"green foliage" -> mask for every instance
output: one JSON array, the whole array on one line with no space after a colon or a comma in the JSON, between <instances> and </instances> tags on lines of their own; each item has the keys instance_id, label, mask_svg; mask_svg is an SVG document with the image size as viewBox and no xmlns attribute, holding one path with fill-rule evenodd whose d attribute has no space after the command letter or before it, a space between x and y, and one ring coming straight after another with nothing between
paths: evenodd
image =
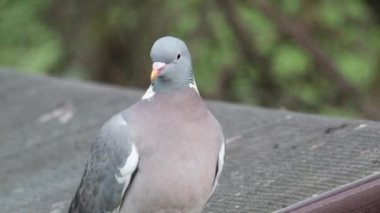
<instances>
[{"instance_id":1,"label":"green foliage","mask_svg":"<svg viewBox=\"0 0 380 213\"><path fill-rule=\"evenodd\" d=\"M295 13L299 10L300 10L301 5L300 1L296 0L283 0L279 2L280 5L283 11L286 13L294 14Z\"/></svg>"},{"instance_id":2,"label":"green foliage","mask_svg":"<svg viewBox=\"0 0 380 213\"><path fill-rule=\"evenodd\" d=\"M40 72L43 71L48 71L51 66L57 61L61 53L61 48L57 38L57 35L42 22L39 20L38 15L41 10L49 2L46 0L20 1L3 0L1 4L0 15L0 63L4 66L14 67L28 71Z\"/></svg>"},{"instance_id":3,"label":"green foliage","mask_svg":"<svg viewBox=\"0 0 380 213\"><path fill-rule=\"evenodd\" d=\"M218 88L217 81L210 81L210 79L214 79L220 77L220 71L224 69L225 66L235 67L237 60L238 62L237 56L238 57L236 48L233 41L234 37L232 33L224 21L222 15L216 11L210 11L209 15L210 24L213 32L216 32L212 41L206 40L201 41L198 45L196 45L197 49L191 48L190 46L191 51L198 53L193 55L195 72L196 74L198 86L200 90L210 94L217 92Z\"/></svg>"},{"instance_id":4,"label":"green foliage","mask_svg":"<svg viewBox=\"0 0 380 213\"><path fill-rule=\"evenodd\" d=\"M269 52L275 48L276 43L278 35L275 28L271 22L267 19L258 11L249 7L241 7L240 10L239 10L245 23L248 23L249 29L254 37L256 41L258 48L265 54Z\"/></svg>"},{"instance_id":5,"label":"green foliage","mask_svg":"<svg viewBox=\"0 0 380 213\"><path fill-rule=\"evenodd\" d=\"M375 74L374 69L374 65L373 61L367 58L366 58L359 54L354 52L347 52L343 53L338 56L336 61L339 68L344 71L344 73L347 79L359 88L366 89L370 86L371 82Z\"/></svg>"},{"instance_id":6,"label":"green foliage","mask_svg":"<svg viewBox=\"0 0 380 213\"><path fill-rule=\"evenodd\" d=\"M236 8L238 15L236 19L249 36L251 44L242 44L239 35L228 20L228 14L219 7L222 0L212 1L178 1L170 0L155 2L133 0L129 1L115 0L106 1L96 0L90 2L75 0L70 1L52 0L1 0L0 5L0 65L6 67L11 67L26 71L49 73L134 86L146 87L150 67L149 48L156 38L165 35L178 36L186 40L193 55L193 62L199 88L205 96L273 107L282 107L316 113L352 117L359 117L365 114L360 104L362 100L373 100L378 103L380 98L377 84L380 80L380 22L376 18L380 17L380 13L365 1L356 0L336 1L316 0L312 1L292 0L269 1L291 20L300 32L304 32L309 38L336 66L344 79L360 92L360 97L346 95L321 64L290 36L281 32L273 21L262 11L243 1L232 1ZM247 56L244 48L251 50L260 57ZM266 73L272 77L268 80L264 77Z\"/></svg>"},{"instance_id":7,"label":"green foliage","mask_svg":"<svg viewBox=\"0 0 380 213\"><path fill-rule=\"evenodd\" d=\"M279 79L288 80L295 77L300 76L306 73L311 62L307 54L294 45L284 44L278 46L273 54L272 59L274 70Z\"/></svg>"}]
</instances>

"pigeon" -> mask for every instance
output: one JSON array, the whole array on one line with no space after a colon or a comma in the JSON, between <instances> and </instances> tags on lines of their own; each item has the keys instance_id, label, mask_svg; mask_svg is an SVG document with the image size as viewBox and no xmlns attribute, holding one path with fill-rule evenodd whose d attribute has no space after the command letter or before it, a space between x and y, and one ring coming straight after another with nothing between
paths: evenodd
<instances>
[{"instance_id":1,"label":"pigeon","mask_svg":"<svg viewBox=\"0 0 380 213\"><path fill-rule=\"evenodd\" d=\"M153 62L149 88L139 101L111 118L102 126L91 148L82 178L69 208L69 213L104 213L109 212L132 213L197 213L201 212L214 191L223 167L225 151L225 142L221 126L215 117L209 111L198 92L194 77L190 53L185 43L178 38L167 36L159 39L153 44L150 54Z\"/></svg>"}]
</instances>

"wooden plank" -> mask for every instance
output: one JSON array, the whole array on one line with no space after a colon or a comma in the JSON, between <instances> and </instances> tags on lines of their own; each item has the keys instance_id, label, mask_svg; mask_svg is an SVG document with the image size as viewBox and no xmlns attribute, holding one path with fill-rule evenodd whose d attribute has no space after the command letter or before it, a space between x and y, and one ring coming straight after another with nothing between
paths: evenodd
<instances>
[{"instance_id":1,"label":"wooden plank","mask_svg":"<svg viewBox=\"0 0 380 213\"><path fill-rule=\"evenodd\" d=\"M218 188L210 203L204 212L232 213L237 212L272 212L317 194L328 191L366 176L380 170L380 124L376 122L330 118L283 111L262 109L241 105L213 102L207 104L222 124L228 144L225 168ZM68 80L21 74L16 72L0 70L0 212L64 212L79 182L91 143L98 129L110 116L134 103L143 92L134 90Z\"/></svg>"},{"instance_id":2,"label":"wooden plank","mask_svg":"<svg viewBox=\"0 0 380 213\"><path fill-rule=\"evenodd\" d=\"M342 186L335 189L322 194L300 202L275 212L276 213L303 213L308 212L312 213L323 212L328 212L341 213L352 212L350 213L358 212L375 213L380 211L380 173L376 173L366 177L348 184Z\"/></svg>"}]
</instances>

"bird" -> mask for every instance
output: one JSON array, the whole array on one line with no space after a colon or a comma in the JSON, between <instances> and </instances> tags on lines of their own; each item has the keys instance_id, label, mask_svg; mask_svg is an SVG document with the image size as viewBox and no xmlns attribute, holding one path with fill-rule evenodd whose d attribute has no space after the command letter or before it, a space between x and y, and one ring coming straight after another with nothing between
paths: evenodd
<instances>
[{"instance_id":1,"label":"bird","mask_svg":"<svg viewBox=\"0 0 380 213\"><path fill-rule=\"evenodd\" d=\"M153 63L150 78L151 84L141 99L126 109L113 116L101 127L91 148L80 183L69 207L68 213L103 213L108 212L129 213L199 213L204 208L215 189L224 164L225 142L221 125L209 110L199 94L195 81L190 52L185 44L181 39L170 36L164 36L155 41L151 49L150 54Z\"/></svg>"}]
</instances>

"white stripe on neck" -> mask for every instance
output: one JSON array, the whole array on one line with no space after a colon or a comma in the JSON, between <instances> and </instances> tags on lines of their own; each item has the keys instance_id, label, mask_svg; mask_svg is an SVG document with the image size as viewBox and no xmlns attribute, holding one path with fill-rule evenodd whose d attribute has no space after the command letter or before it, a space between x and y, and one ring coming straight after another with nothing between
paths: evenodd
<instances>
[{"instance_id":1,"label":"white stripe on neck","mask_svg":"<svg viewBox=\"0 0 380 213\"><path fill-rule=\"evenodd\" d=\"M150 99L155 95L155 92L153 91L153 87L151 84L144 94L141 99L143 100ZM199 95L199 92L197 88L197 86L194 80L193 82L189 83L188 87L189 86L191 88L193 88Z\"/></svg>"},{"instance_id":2,"label":"white stripe on neck","mask_svg":"<svg viewBox=\"0 0 380 213\"><path fill-rule=\"evenodd\" d=\"M196 82L194 81L192 81L189 85L190 88L193 88L199 95L199 92L197 88Z\"/></svg>"},{"instance_id":3,"label":"white stripe on neck","mask_svg":"<svg viewBox=\"0 0 380 213\"><path fill-rule=\"evenodd\" d=\"M143 100L152 98L155 94L154 90L153 92L153 87L151 84L145 93L142 97L141 99Z\"/></svg>"}]
</instances>

